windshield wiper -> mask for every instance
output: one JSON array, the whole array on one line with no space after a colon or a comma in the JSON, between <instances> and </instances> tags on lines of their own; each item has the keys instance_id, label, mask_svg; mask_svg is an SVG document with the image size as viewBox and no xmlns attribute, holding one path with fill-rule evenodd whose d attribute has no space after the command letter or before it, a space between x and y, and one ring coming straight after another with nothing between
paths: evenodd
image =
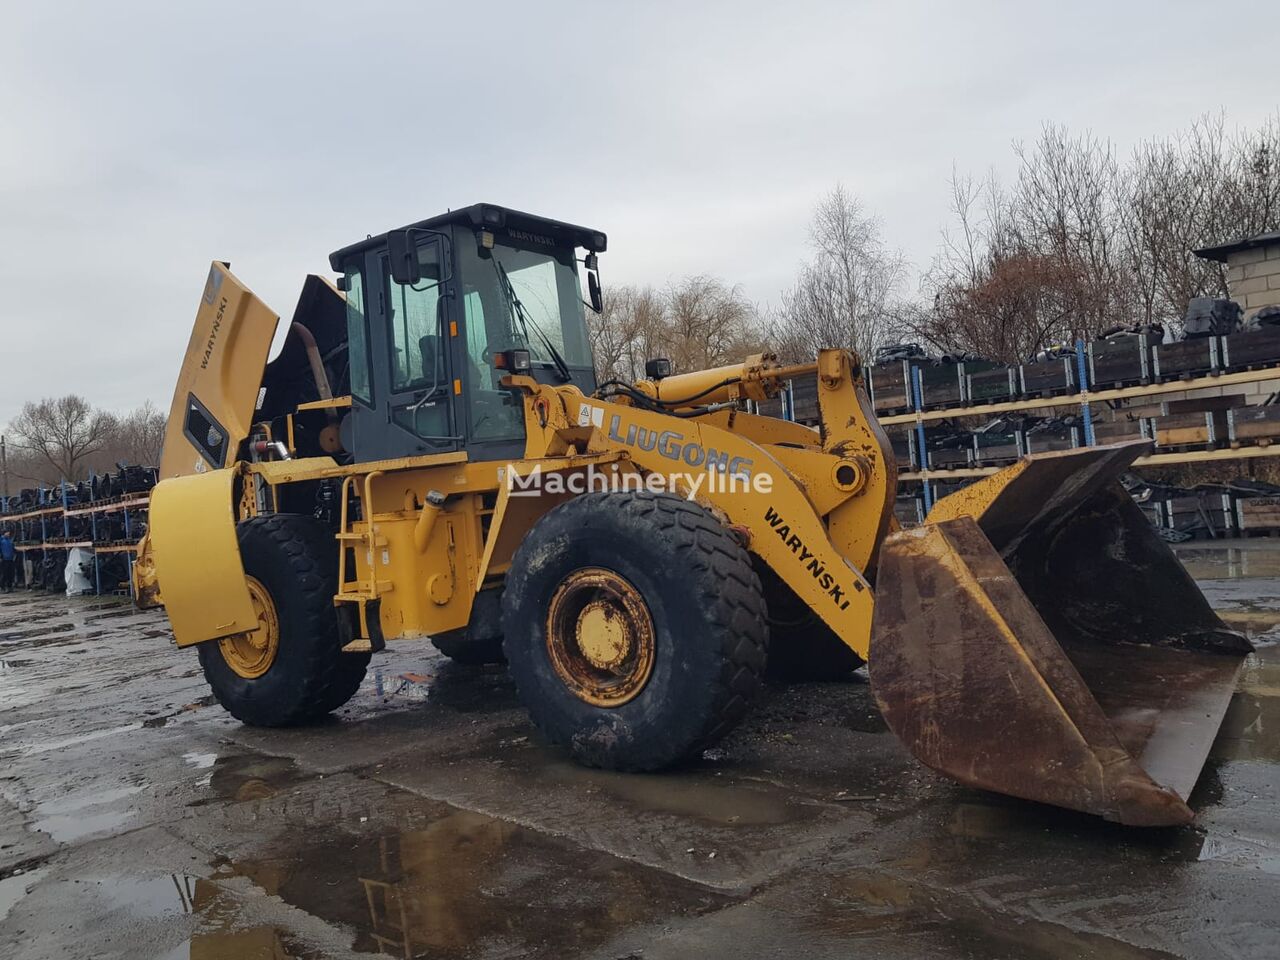
<instances>
[{"instance_id":1,"label":"windshield wiper","mask_svg":"<svg viewBox=\"0 0 1280 960\"><path fill-rule=\"evenodd\" d=\"M549 337L538 324L532 323L510 280L505 268L495 255L491 259L500 279L510 315L519 325L524 341L530 343L530 326L536 332L540 341L551 357L558 377L566 384L573 379L566 362Z\"/></svg>"}]
</instances>

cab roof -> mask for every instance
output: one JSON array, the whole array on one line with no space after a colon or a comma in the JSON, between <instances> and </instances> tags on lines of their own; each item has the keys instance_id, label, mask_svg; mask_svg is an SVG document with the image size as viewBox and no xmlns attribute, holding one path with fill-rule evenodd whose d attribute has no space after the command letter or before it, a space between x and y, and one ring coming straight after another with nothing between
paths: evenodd
<instances>
[{"instance_id":1,"label":"cab roof","mask_svg":"<svg viewBox=\"0 0 1280 960\"><path fill-rule=\"evenodd\" d=\"M606 252L607 236L601 231L539 216L488 203L478 203L407 225L401 229L436 229L455 224L494 230L498 236L520 231L554 238L597 253ZM372 236L333 252L328 259L333 270L340 271L342 262L349 256L385 245L387 233Z\"/></svg>"}]
</instances>

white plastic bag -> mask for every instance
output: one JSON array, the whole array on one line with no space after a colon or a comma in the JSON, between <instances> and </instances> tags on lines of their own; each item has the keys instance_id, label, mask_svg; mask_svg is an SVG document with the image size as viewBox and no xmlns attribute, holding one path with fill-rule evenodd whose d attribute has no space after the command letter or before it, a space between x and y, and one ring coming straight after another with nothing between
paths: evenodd
<instances>
[{"instance_id":1,"label":"white plastic bag","mask_svg":"<svg viewBox=\"0 0 1280 960\"><path fill-rule=\"evenodd\" d=\"M92 551L84 548L74 548L68 551L68 558L65 571L66 591L66 597L78 596L94 590L94 583L91 577L93 566L94 556ZM84 568L89 570L90 575L85 575Z\"/></svg>"}]
</instances>

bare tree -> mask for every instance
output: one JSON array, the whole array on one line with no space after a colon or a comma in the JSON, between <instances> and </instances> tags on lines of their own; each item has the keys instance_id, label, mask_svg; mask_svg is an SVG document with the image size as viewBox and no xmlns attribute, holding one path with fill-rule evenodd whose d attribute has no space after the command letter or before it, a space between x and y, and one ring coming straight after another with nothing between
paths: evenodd
<instances>
[{"instance_id":1,"label":"bare tree","mask_svg":"<svg viewBox=\"0 0 1280 960\"><path fill-rule=\"evenodd\" d=\"M861 203L838 184L814 209L809 238L815 257L801 266L794 285L783 293L770 330L777 351L792 360L812 356L823 347L846 346L868 356L889 339L897 322L895 297L905 277L906 265L902 255L885 247L878 219L864 213Z\"/></svg>"},{"instance_id":2,"label":"bare tree","mask_svg":"<svg viewBox=\"0 0 1280 960\"><path fill-rule=\"evenodd\" d=\"M739 289L711 276L699 275L676 280L660 293L651 287L622 286L606 292L602 314L590 316L589 328L598 379L632 381L643 378L645 361L660 356L671 360L677 371L688 371L728 364L765 349L755 307Z\"/></svg>"},{"instance_id":3,"label":"bare tree","mask_svg":"<svg viewBox=\"0 0 1280 960\"><path fill-rule=\"evenodd\" d=\"M1014 149L1022 164L1008 213L1022 252L1050 265L1050 274L1069 304L1076 333L1090 338L1108 327L1134 323L1134 289L1128 274L1128 253L1124 240L1126 173L1117 161L1112 146L1089 135L1071 136L1063 127L1049 125L1031 150L1019 144Z\"/></svg>"},{"instance_id":4,"label":"bare tree","mask_svg":"<svg viewBox=\"0 0 1280 960\"><path fill-rule=\"evenodd\" d=\"M1019 362L1049 341L1071 336L1068 304L1074 276L1055 257L1030 250L1014 224L1013 203L993 177L982 183L953 172L951 210L955 226L942 230L942 248L921 279L921 291L929 301L903 316L910 335L946 352L975 354L1004 362Z\"/></svg>"},{"instance_id":5,"label":"bare tree","mask_svg":"<svg viewBox=\"0 0 1280 960\"><path fill-rule=\"evenodd\" d=\"M109 453L117 460L134 464L155 465L159 463L165 436L167 420L151 401L147 400L140 406L117 421L105 446L105 452Z\"/></svg>"},{"instance_id":6,"label":"bare tree","mask_svg":"<svg viewBox=\"0 0 1280 960\"><path fill-rule=\"evenodd\" d=\"M1258 129L1228 137L1222 115L1202 117L1186 132L1169 139L1146 142L1137 149L1131 162L1133 182L1129 198L1127 223L1135 276L1139 278L1145 307L1150 318L1176 326L1192 296L1229 296L1223 265L1196 258L1193 249L1280 227L1280 120L1274 118Z\"/></svg>"},{"instance_id":7,"label":"bare tree","mask_svg":"<svg viewBox=\"0 0 1280 960\"><path fill-rule=\"evenodd\" d=\"M615 379L631 382L642 377L645 360L652 356L665 324L666 307L662 296L649 287L624 286L605 289L602 313L588 315L589 331L598 380L603 381Z\"/></svg>"},{"instance_id":8,"label":"bare tree","mask_svg":"<svg viewBox=\"0 0 1280 960\"><path fill-rule=\"evenodd\" d=\"M1200 118L1185 133L1141 144L1128 161L1118 159L1111 145L1087 134L1076 136L1050 125L1032 147L1014 146L1021 163L1017 183L1006 193L994 180L977 187L970 178L953 175L953 230L944 230L941 250L920 284L930 303L907 317L913 334L945 349L963 349L1000 360L1014 360L1050 341L1096 336L1110 327L1155 322L1177 330L1191 297L1229 295L1222 266L1198 259L1192 250L1280 226L1280 116L1257 129L1228 137L1222 116Z\"/></svg>"},{"instance_id":9,"label":"bare tree","mask_svg":"<svg viewBox=\"0 0 1280 960\"><path fill-rule=\"evenodd\" d=\"M59 478L54 469L23 446L19 445L15 438L9 436L6 446L5 479L8 485L7 495L14 495L20 487L27 484L45 485L56 482Z\"/></svg>"},{"instance_id":10,"label":"bare tree","mask_svg":"<svg viewBox=\"0 0 1280 960\"><path fill-rule=\"evenodd\" d=\"M759 338L755 331L756 310L737 286L730 287L715 277L700 275L685 278L669 287L666 297L666 319L658 344L679 373L724 365L742 359Z\"/></svg>"},{"instance_id":11,"label":"bare tree","mask_svg":"<svg viewBox=\"0 0 1280 960\"><path fill-rule=\"evenodd\" d=\"M76 479L90 457L104 448L111 438L117 422L111 414L93 408L82 396L70 394L59 398L46 398L38 402L28 402L9 426L10 432L35 460L52 468L60 478Z\"/></svg>"},{"instance_id":12,"label":"bare tree","mask_svg":"<svg viewBox=\"0 0 1280 960\"><path fill-rule=\"evenodd\" d=\"M1225 275L1218 266L1195 257L1192 250L1220 238L1240 216L1227 214L1230 185L1229 162L1222 117L1198 120L1189 131L1172 139L1148 141L1136 150L1131 164L1133 173L1126 220L1132 264L1147 319L1176 323L1190 298L1203 295L1227 296Z\"/></svg>"}]
</instances>

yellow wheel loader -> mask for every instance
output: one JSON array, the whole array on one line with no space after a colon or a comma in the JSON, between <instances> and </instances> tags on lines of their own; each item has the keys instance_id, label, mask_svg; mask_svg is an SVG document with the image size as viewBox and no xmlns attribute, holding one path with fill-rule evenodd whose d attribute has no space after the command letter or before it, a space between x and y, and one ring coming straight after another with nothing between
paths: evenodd
<instances>
[{"instance_id":1,"label":"yellow wheel loader","mask_svg":"<svg viewBox=\"0 0 1280 960\"><path fill-rule=\"evenodd\" d=\"M868 402L860 358L845 350L823 350L813 362L787 366L764 354L721 369L677 373L655 358L640 382L596 382L584 307L600 310L598 258L607 245L603 232L482 203L356 243L330 256L338 281L309 276L278 357L267 362L278 318L221 263L212 264L174 397L148 532L134 574L140 604L165 604L178 647L194 646L216 698L242 722L273 727L311 721L342 705L358 688L370 658L392 640L429 637L448 657L475 663L506 661L522 701L543 735L589 766L652 771L698 755L741 720L770 662L791 674L848 671L866 661L874 694L892 730L922 762L965 784L1146 826L1189 822L1187 802L1251 646L1225 626L1116 480L1147 444L1120 444L1031 457L937 503L922 526L900 531L893 519L894 457ZM816 379L822 426L815 430L747 410L799 377Z\"/></svg>"}]
</instances>

